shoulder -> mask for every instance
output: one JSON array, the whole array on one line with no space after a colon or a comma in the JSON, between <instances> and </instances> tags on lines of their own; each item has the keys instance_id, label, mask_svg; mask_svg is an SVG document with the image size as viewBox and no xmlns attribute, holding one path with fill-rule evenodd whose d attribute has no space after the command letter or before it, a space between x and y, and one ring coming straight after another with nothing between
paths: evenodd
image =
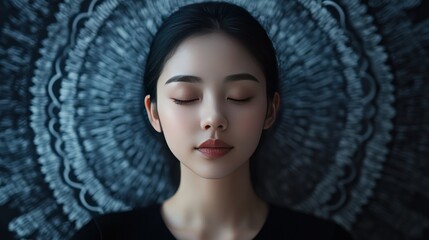
<instances>
[{"instance_id":1,"label":"shoulder","mask_svg":"<svg viewBox=\"0 0 429 240\"><path fill-rule=\"evenodd\" d=\"M325 239L334 240L338 239L345 240L353 239L350 233L342 226L331 220L325 219L306 213L295 210L285 207L271 204L270 217L270 224L272 228L276 228L279 233L292 239Z\"/></svg>"},{"instance_id":2,"label":"shoulder","mask_svg":"<svg viewBox=\"0 0 429 240\"><path fill-rule=\"evenodd\" d=\"M159 204L155 204L146 207L133 209L127 211L107 213L100 215L94 217L80 229L75 234L72 239L101 239L105 240L110 239L135 239L142 238L146 236L153 236L156 232L160 225L157 221Z\"/></svg>"}]
</instances>

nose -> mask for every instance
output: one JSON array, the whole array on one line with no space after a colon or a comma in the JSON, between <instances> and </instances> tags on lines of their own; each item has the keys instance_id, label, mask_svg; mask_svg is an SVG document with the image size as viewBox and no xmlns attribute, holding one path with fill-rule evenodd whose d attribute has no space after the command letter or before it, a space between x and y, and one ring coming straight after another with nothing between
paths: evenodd
<instances>
[{"instance_id":1,"label":"nose","mask_svg":"<svg viewBox=\"0 0 429 240\"><path fill-rule=\"evenodd\" d=\"M223 131L224 131L228 128L228 123L225 115L222 110L222 108L223 107L210 105L211 106L204 106L204 109L201 120L201 128L204 130Z\"/></svg>"}]
</instances>

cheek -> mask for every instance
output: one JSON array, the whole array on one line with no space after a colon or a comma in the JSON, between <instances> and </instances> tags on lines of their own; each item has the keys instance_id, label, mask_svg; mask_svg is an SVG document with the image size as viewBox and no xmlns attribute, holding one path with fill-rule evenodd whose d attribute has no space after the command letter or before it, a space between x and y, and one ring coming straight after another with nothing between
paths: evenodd
<instances>
[{"instance_id":1,"label":"cheek","mask_svg":"<svg viewBox=\"0 0 429 240\"><path fill-rule=\"evenodd\" d=\"M266 108L263 104L259 104L251 108L240 110L232 111L233 117L230 122L231 131L235 133L234 135L239 137L244 141L251 145L257 144L259 142L259 138L262 132L263 128L264 121Z\"/></svg>"},{"instance_id":2,"label":"cheek","mask_svg":"<svg viewBox=\"0 0 429 240\"><path fill-rule=\"evenodd\" d=\"M195 129L195 124L197 124L196 114L191 114L190 112L185 110L178 107L166 107L160 112L160 116L162 127L166 135L167 134L175 134L180 135L182 132L186 133L187 131L189 137L189 130Z\"/></svg>"},{"instance_id":3,"label":"cheek","mask_svg":"<svg viewBox=\"0 0 429 240\"><path fill-rule=\"evenodd\" d=\"M259 97L258 99L254 99L254 102L249 105L241 107L237 106L232 109L231 110L231 114L234 114L236 119L241 123L237 125L241 128L245 128L249 129L249 127L251 127L262 126L265 117L266 107L266 102L261 100Z\"/></svg>"},{"instance_id":4,"label":"cheek","mask_svg":"<svg viewBox=\"0 0 429 240\"><path fill-rule=\"evenodd\" d=\"M173 106L168 106L168 104L165 104L162 109L160 109L159 115L162 127L163 133L165 137L167 144L172 152L176 157L176 158L181 159L183 154L185 154L188 150L187 146L194 146L195 144L194 139L195 131L198 130L198 123L195 114L190 114L189 111Z\"/></svg>"}]
</instances>

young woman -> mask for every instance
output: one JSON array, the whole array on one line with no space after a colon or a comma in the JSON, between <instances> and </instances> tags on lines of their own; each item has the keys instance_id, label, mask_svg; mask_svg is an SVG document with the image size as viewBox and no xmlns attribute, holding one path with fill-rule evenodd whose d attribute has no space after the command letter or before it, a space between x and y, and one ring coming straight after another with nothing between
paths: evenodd
<instances>
[{"instance_id":1,"label":"young woman","mask_svg":"<svg viewBox=\"0 0 429 240\"><path fill-rule=\"evenodd\" d=\"M278 90L279 82L276 54L268 35L256 19L243 8L229 3L217 2L206 2L184 6L167 18L155 36L146 63L144 85L146 93L144 103L151 126L162 136L172 153L180 163L180 182L176 193L163 203L119 213L111 213L96 217L86 225L75 235L76 239L283 239L351 239L350 235L336 223L265 202L253 189L249 160L260 143L262 134L274 124L280 101Z\"/></svg>"}]
</instances>

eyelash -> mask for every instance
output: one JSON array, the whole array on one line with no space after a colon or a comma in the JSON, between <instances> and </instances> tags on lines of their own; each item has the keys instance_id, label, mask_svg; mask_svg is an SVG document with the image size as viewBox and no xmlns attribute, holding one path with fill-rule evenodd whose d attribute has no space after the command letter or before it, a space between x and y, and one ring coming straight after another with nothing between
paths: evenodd
<instances>
[{"instance_id":1,"label":"eyelash","mask_svg":"<svg viewBox=\"0 0 429 240\"><path fill-rule=\"evenodd\" d=\"M182 105L186 105L191 103L199 99L183 100L173 99L173 101L177 104ZM236 99L228 98L231 99L233 101L241 103L247 102L253 97L248 97L250 98L242 99Z\"/></svg>"}]
</instances>

